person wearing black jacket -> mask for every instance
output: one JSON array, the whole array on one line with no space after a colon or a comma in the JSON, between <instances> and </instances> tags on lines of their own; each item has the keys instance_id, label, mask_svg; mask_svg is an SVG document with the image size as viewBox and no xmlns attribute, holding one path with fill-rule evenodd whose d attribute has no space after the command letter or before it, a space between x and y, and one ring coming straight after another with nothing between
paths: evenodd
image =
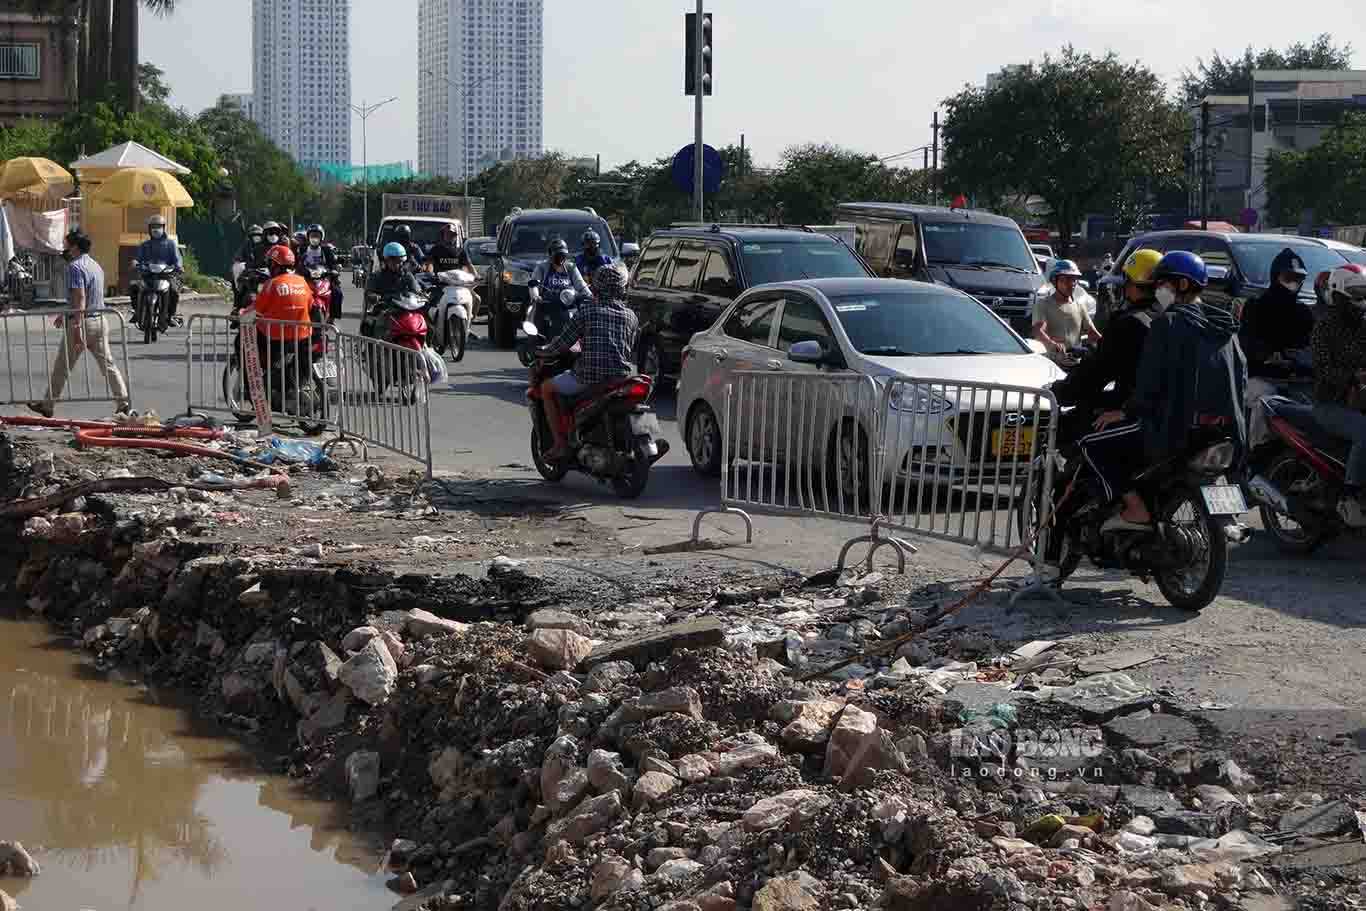
<instances>
[{"instance_id":1,"label":"person wearing black jacket","mask_svg":"<svg viewBox=\"0 0 1366 911\"><path fill-rule=\"evenodd\" d=\"M340 275L340 258L334 245L327 243L325 231L321 225L315 224L309 227L305 233L305 243L298 255L298 273L307 279L309 269L320 266L329 272ZM331 289L329 321L334 322L341 318L344 298L340 282L334 278Z\"/></svg>"},{"instance_id":2,"label":"person wearing black jacket","mask_svg":"<svg viewBox=\"0 0 1366 911\"><path fill-rule=\"evenodd\" d=\"M265 255L269 247L265 242L264 232L260 225L250 225L247 235L234 258L234 263L244 264L244 275L237 283L234 289L234 310L241 309L246 297L248 283L245 273L255 270L267 269Z\"/></svg>"},{"instance_id":3,"label":"person wearing black jacket","mask_svg":"<svg viewBox=\"0 0 1366 911\"><path fill-rule=\"evenodd\" d=\"M1123 490L1123 509L1102 524L1102 532L1151 530L1153 519L1143 499L1131 488L1132 480L1143 468L1183 452L1190 444L1192 432L1198 427L1225 431L1238 449L1235 460L1246 452L1247 432L1243 408L1248 376L1246 359L1237 338L1238 322L1228 311L1204 305L1199 295L1207 283L1207 271L1202 258L1184 250L1166 254L1153 272L1156 305L1161 315L1154 319L1142 355L1133 396L1123 409L1103 413L1096 421L1097 432L1080 441L1084 454L1112 498Z\"/></svg>"},{"instance_id":4,"label":"person wearing black jacket","mask_svg":"<svg viewBox=\"0 0 1366 911\"><path fill-rule=\"evenodd\" d=\"M438 242L429 248L426 255L426 260L434 275L457 269L464 269L473 273L475 270L462 241L462 231L459 222L449 222L441 226ZM432 285L429 303L434 308L440 301L445 289L437 282Z\"/></svg>"},{"instance_id":5,"label":"person wearing black jacket","mask_svg":"<svg viewBox=\"0 0 1366 911\"><path fill-rule=\"evenodd\" d=\"M1076 426L1062 429L1067 439L1075 439L1087 433L1096 412L1122 407L1133 395L1140 361L1151 323L1155 315L1151 275L1162 256L1155 250L1141 249L1132 253L1123 266L1125 307L1113 315L1096 352L1085 359L1062 380L1051 387L1061 404L1078 406L1069 416ZM1112 383L1115 389L1107 392L1106 387Z\"/></svg>"},{"instance_id":6,"label":"person wearing black jacket","mask_svg":"<svg viewBox=\"0 0 1366 911\"><path fill-rule=\"evenodd\" d=\"M1290 352L1310 348L1315 320L1313 310L1298 301L1298 294L1308 274L1302 258L1288 247L1276 255L1270 267L1270 288L1259 297L1248 302L1243 309L1239 339L1247 358L1250 377L1245 405L1251 415L1250 444L1255 447L1270 437L1260 402L1263 398L1277 393L1282 382L1295 374Z\"/></svg>"}]
</instances>

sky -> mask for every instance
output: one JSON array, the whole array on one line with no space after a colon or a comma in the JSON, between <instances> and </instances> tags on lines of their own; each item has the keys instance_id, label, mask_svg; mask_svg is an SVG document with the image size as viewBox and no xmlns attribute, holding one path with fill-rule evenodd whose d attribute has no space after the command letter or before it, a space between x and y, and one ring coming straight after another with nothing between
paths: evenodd
<instances>
[{"instance_id":1,"label":"sky","mask_svg":"<svg viewBox=\"0 0 1366 911\"><path fill-rule=\"evenodd\" d=\"M1279 47L1329 31L1337 42L1362 44L1354 64L1366 67L1366 13L1366 5L1345 0L1299 0L1291 13L1266 7L1252 16L1247 0L1003 0L971 4L908 0L706 0L714 19L714 95L706 100L705 141L719 147L745 139L760 167L775 164L786 147L811 141L829 142L884 158L930 142L932 113L942 100L1007 64L1027 62L1070 43L1079 50L1139 60L1171 82L1211 51L1237 55L1247 45ZM629 161L669 156L693 139L693 101L683 95L683 14L696 6L686 0L546 0L544 144L546 149L574 156L601 155L604 169ZM175 103L194 111L213 105L219 94L251 89L251 0L180 0L173 18L142 17L142 57L165 70ZM369 119L370 163L417 160L417 75L419 67L417 0L352 0L352 102L400 97ZM353 153L359 164L361 145L359 118L353 118Z\"/></svg>"}]
</instances>

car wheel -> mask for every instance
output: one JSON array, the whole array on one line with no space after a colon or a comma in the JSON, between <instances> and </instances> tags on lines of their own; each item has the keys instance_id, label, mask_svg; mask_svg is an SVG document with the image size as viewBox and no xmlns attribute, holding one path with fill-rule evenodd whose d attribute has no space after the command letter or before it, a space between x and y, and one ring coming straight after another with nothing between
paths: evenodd
<instances>
[{"instance_id":1,"label":"car wheel","mask_svg":"<svg viewBox=\"0 0 1366 911\"><path fill-rule=\"evenodd\" d=\"M871 461L868 437L865 431L851 419L846 419L840 426L831 432L826 450L825 476L828 498L827 510L845 515L866 515L871 508L870 493L873 486L870 481Z\"/></svg>"},{"instance_id":2,"label":"car wheel","mask_svg":"<svg viewBox=\"0 0 1366 911\"><path fill-rule=\"evenodd\" d=\"M720 477L721 473L723 443L720 426L714 413L710 406L704 402L699 402L691 411L686 425L688 450L694 469L703 476L714 478Z\"/></svg>"}]
</instances>

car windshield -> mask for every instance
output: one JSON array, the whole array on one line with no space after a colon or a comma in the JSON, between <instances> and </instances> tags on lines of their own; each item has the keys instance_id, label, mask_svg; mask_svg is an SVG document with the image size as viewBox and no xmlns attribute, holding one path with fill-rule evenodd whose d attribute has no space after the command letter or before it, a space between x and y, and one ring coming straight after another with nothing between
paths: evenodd
<instances>
[{"instance_id":1,"label":"car windshield","mask_svg":"<svg viewBox=\"0 0 1366 911\"><path fill-rule=\"evenodd\" d=\"M576 256L583 251L582 235L590 228L594 229L600 237L600 246L603 254L615 257L617 252L613 238L601 223L589 221L561 222L528 221L512 225L508 253L514 256L535 256L544 257L552 240L561 239L566 242L572 255Z\"/></svg>"},{"instance_id":2,"label":"car windshield","mask_svg":"<svg viewBox=\"0 0 1366 911\"><path fill-rule=\"evenodd\" d=\"M397 241L396 231L400 224L405 224L409 226L412 232L412 240L419 245L424 254L438 241L441 227L446 223L413 221L407 222L392 221L383 223L378 243L378 249L382 250L387 243Z\"/></svg>"},{"instance_id":3,"label":"car windshield","mask_svg":"<svg viewBox=\"0 0 1366 911\"><path fill-rule=\"evenodd\" d=\"M973 300L950 291L927 287L923 288L830 296L830 301L854 348L864 354L895 356L923 356L965 354L1022 354L1028 350L1013 333L988 311Z\"/></svg>"},{"instance_id":4,"label":"car windshield","mask_svg":"<svg viewBox=\"0 0 1366 911\"><path fill-rule=\"evenodd\" d=\"M1011 268L1030 273L1038 273L1038 264L1019 230L1013 226L961 221L945 222L925 222L922 227L927 258L931 264L944 264Z\"/></svg>"},{"instance_id":5,"label":"car windshield","mask_svg":"<svg viewBox=\"0 0 1366 911\"><path fill-rule=\"evenodd\" d=\"M484 244L494 242L489 238L472 239L466 243L465 249L472 263L477 266L489 265L493 257L484 254L479 250Z\"/></svg>"},{"instance_id":6,"label":"car windshield","mask_svg":"<svg viewBox=\"0 0 1366 911\"><path fill-rule=\"evenodd\" d=\"M1234 239L1231 243L1234 257L1241 273L1248 282L1257 285L1269 286L1271 282L1269 274L1271 263L1275 256L1288 247L1300 256L1311 279L1320 272L1331 270L1347 261L1341 252L1318 244L1288 242L1276 240Z\"/></svg>"},{"instance_id":7,"label":"car windshield","mask_svg":"<svg viewBox=\"0 0 1366 911\"><path fill-rule=\"evenodd\" d=\"M853 252L843 244L826 240L745 243L740 249L748 282L751 286L773 282L790 281L811 278L868 277L868 272Z\"/></svg>"}]
</instances>

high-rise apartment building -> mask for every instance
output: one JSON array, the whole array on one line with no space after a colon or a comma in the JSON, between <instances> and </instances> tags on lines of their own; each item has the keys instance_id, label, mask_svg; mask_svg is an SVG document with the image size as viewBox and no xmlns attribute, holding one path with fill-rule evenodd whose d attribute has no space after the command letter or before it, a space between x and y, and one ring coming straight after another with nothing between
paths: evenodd
<instances>
[{"instance_id":1,"label":"high-rise apartment building","mask_svg":"<svg viewBox=\"0 0 1366 911\"><path fill-rule=\"evenodd\" d=\"M253 74L254 118L268 137L301 164L351 162L351 132L349 44L350 0L253 0Z\"/></svg>"},{"instance_id":2,"label":"high-rise apartment building","mask_svg":"<svg viewBox=\"0 0 1366 911\"><path fill-rule=\"evenodd\" d=\"M219 103L236 107L247 120L255 120L255 93L226 93L219 96Z\"/></svg>"},{"instance_id":3,"label":"high-rise apartment building","mask_svg":"<svg viewBox=\"0 0 1366 911\"><path fill-rule=\"evenodd\" d=\"M419 109L419 171L458 179L476 174L500 160L538 156L543 150L543 88L542 65L543 0L419 0L418 28L420 53L418 63Z\"/></svg>"}]
</instances>

